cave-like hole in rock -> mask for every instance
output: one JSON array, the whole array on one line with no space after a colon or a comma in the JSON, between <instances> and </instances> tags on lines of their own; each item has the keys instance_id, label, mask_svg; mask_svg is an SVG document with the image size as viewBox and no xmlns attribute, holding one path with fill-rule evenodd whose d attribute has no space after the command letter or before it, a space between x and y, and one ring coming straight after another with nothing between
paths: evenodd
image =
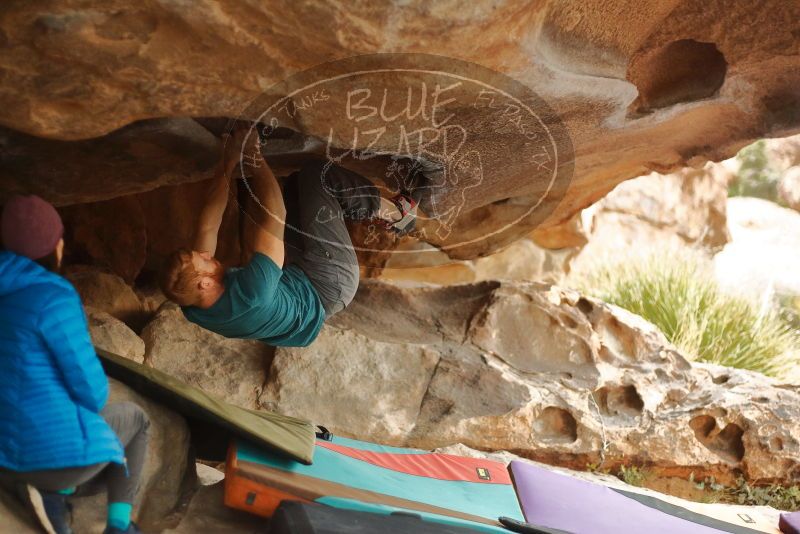
<instances>
[{"instance_id":1,"label":"cave-like hole in rock","mask_svg":"<svg viewBox=\"0 0 800 534\"><path fill-rule=\"evenodd\" d=\"M690 420L689 425L699 442L712 452L724 460L735 463L739 462L744 458L745 450L742 438L744 431L740 426L734 423L727 424L723 429L719 429L715 418L709 415L699 415Z\"/></svg>"},{"instance_id":2,"label":"cave-like hole in rock","mask_svg":"<svg viewBox=\"0 0 800 534\"><path fill-rule=\"evenodd\" d=\"M594 392L594 397L602 415L609 417L621 417L634 418L642 413L644 406L643 400L634 385L627 385L623 386L603 386Z\"/></svg>"},{"instance_id":3,"label":"cave-like hole in rock","mask_svg":"<svg viewBox=\"0 0 800 534\"><path fill-rule=\"evenodd\" d=\"M710 97L717 93L724 82L727 70L727 61L715 44L688 39L675 41L655 50L642 54L633 61L628 72L628 79L638 88L639 96L632 105L632 111L642 113L684 102L688 102Z\"/></svg>"},{"instance_id":4,"label":"cave-like hole in rock","mask_svg":"<svg viewBox=\"0 0 800 534\"><path fill-rule=\"evenodd\" d=\"M584 297L581 297L578 301L576 306L583 314L587 315L591 314L594 309L594 305L590 301Z\"/></svg>"},{"instance_id":5,"label":"cave-like hole in rock","mask_svg":"<svg viewBox=\"0 0 800 534\"><path fill-rule=\"evenodd\" d=\"M765 109L765 121L769 124L774 124L776 130L783 128L790 128L800 122L800 95L792 80L778 81L781 86L776 88L769 94L763 97L762 102Z\"/></svg>"},{"instance_id":6,"label":"cave-like hole in rock","mask_svg":"<svg viewBox=\"0 0 800 534\"><path fill-rule=\"evenodd\" d=\"M577 422L572 414L568 411L562 408L551 406L544 409L533 423L534 437L545 442L566 444L575 442L577 439Z\"/></svg>"},{"instance_id":7,"label":"cave-like hole in rock","mask_svg":"<svg viewBox=\"0 0 800 534\"><path fill-rule=\"evenodd\" d=\"M708 438L711 433L716 429L717 425L715 418L708 415L702 415L693 418L689 423L698 440L702 441Z\"/></svg>"}]
</instances>

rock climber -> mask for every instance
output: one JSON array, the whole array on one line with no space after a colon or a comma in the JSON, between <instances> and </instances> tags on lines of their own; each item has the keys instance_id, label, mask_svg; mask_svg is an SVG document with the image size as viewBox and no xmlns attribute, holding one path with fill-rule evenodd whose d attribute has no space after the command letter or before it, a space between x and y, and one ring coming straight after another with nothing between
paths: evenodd
<instances>
[{"instance_id":1,"label":"rock climber","mask_svg":"<svg viewBox=\"0 0 800 534\"><path fill-rule=\"evenodd\" d=\"M316 338L325 320L346 307L353 299L359 283L359 266L344 219L377 220L386 228L404 234L414 227L417 202L407 190L390 199L382 198L374 184L360 175L337 165L319 161L308 162L297 172L285 179L283 193L275 176L261 154L262 141L255 131L239 130L228 138L205 204L199 216L192 249L181 249L169 256L161 277L161 287L167 297L181 306L187 319L209 330L230 338L258 339L275 346L307 346ZM243 255L246 259L240 267L225 270L215 255L219 232L231 187L231 175L241 157L242 168L251 175L242 184L252 193L242 236ZM290 250L291 258L287 260L284 238L287 213L285 200L297 205L296 213L290 213L292 240L298 244Z\"/></svg>"},{"instance_id":2,"label":"rock climber","mask_svg":"<svg viewBox=\"0 0 800 534\"><path fill-rule=\"evenodd\" d=\"M108 500L106 534L135 534L141 532L131 520L132 507L139 483L147 449L149 418L138 405L128 402L107 404L109 384L91 342L86 320L79 296L71 284L58 274L64 251L63 224L54 207L37 196L14 196L4 206L0 223L4 250L0 251L0 481L15 486L43 524L57 534L69 534L69 495L89 495L106 486Z\"/></svg>"}]
</instances>

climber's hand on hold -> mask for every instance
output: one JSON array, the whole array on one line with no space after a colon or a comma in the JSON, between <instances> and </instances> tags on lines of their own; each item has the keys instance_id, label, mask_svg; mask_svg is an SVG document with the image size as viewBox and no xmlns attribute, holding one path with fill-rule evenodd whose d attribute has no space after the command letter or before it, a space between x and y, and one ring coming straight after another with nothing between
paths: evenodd
<instances>
[{"instance_id":1,"label":"climber's hand on hold","mask_svg":"<svg viewBox=\"0 0 800 534\"><path fill-rule=\"evenodd\" d=\"M263 163L263 157L261 153L261 143L259 133L254 129L244 131L242 139L242 160L245 165L252 167L260 167Z\"/></svg>"},{"instance_id":2,"label":"climber's hand on hold","mask_svg":"<svg viewBox=\"0 0 800 534\"><path fill-rule=\"evenodd\" d=\"M243 136L236 130L233 135L223 134L222 139L222 154L209 188L204 205L199 214L194 233L193 244L194 250L214 254L217 247L219 229L221 225L223 216L226 209L231 188L231 177L236 166L239 162Z\"/></svg>"}]
</instances>

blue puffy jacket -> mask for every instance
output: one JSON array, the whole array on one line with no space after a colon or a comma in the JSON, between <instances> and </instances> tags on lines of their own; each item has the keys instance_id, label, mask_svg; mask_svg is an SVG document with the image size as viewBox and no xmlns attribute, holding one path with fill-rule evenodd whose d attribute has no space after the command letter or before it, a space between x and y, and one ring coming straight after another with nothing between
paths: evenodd
<instances>
[{"instance_id":1,"label":"blue puffy jacket","mask_svg":"<svg viewBox=\"0 0 800 534\"><path fill-rule=\"evenodd\" d=\"M124 451L116 435L99 414L108 397L108 382L91 342L85 317L78 294L68 281L24 257L4 251L0 253L0 467L20 472L84 466L105 462L124 463Z\"/></svg>"}]
</instances>

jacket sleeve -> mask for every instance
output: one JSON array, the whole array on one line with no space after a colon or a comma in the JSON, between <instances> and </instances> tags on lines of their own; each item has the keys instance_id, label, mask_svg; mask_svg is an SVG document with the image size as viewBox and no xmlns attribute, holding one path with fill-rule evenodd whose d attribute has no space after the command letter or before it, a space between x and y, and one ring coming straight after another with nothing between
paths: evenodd
<instances>
[{"instance_id":1,"label":"jacket sleeve","mask_svg":"<svg viewBox=\"0 0 800 534\"><path fill-rule=\"evenodd\" d=\"M73 288L65 289L53 292L48 304L43 307L39 321L40 333L64 379L66 387L75 402L96 413L104 407L108 396L108 381L90 339L86 318L79 298Z\"/></svg>"}]
</instances>

